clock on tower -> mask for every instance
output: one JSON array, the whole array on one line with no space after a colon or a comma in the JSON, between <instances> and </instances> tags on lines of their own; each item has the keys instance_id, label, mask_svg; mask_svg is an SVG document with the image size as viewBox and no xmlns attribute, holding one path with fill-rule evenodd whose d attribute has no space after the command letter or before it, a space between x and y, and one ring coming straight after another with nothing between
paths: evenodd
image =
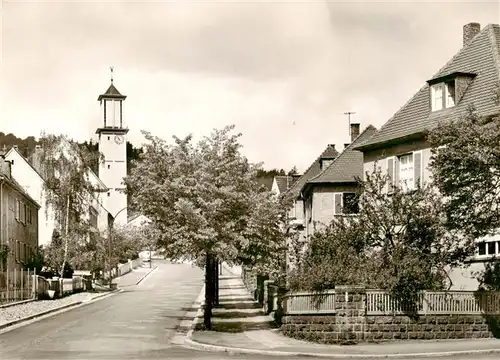
<instances>
[{"instance_id":1,"label":"clock on tower","mask_svg":"<svg viewBox=\"0 0 500 360\"><path fill-rule=\"evenodd\" d=\"M108 192L104 196L103 204L106 209L114 219L114 223L122 225L127 224L127 197L123 180L127 174L126 135L129 130L124 126L123 119L123 102L127 97L121 94L113 84L113 78L111 75L111 83L106 92L98 97L101 108L101 118L102 126L97 129L96 133L99 137L99 151L104 155L104 160L100 166L98 176L108 188Z\"/></svg>"}]
</instances>

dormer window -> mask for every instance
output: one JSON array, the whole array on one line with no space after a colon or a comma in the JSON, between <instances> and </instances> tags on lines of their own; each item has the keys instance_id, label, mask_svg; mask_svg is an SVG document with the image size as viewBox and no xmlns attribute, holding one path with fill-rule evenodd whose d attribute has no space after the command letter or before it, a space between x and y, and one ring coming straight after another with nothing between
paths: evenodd
<instances>
[{"instance_id":1,"label":"dormer window","mask_svg":"<svg viewBox=\"0 0 500 360\"><path fill-rule=\"evenodd\" d=\"M321 171L322 171L329 167L330 165L333 161L332 159L322 159L321 164Z\"/></svg>"},{"instance_id":2,"label":"dormer window","mask_svg":"<svg viewBox=\"0 0 500 360\"><path fill-rule=\"evenodd\" d=\"M431 86L431 107L432 111L437 111L445 108L449 108L455 106L456 101L455 94L455 81L451 79L451 81L435 84Z\"/></svg>"}]
</instances>

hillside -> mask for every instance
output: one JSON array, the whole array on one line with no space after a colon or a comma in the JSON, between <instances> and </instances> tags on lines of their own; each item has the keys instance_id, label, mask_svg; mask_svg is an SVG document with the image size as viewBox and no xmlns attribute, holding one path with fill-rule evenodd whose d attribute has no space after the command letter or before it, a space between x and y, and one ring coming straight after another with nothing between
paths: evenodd
<instances>
[{"instance_id":1,"label":"hillside","mask_svg":"<svg viewBox=\"0 0 500 360\"><path fill-rule=\"evenodd\" d=\"M17 145L20 152L27 158L29 158L35 148L39 143L34 136L30 136L24 139L18 137L11 133L7 134L0 132L0 150L12 148L10 147ZM131 143L127 141L127 161L129 171L131 166L131 161L137 160L139 156L143 149L134 147ZM86 141L82 142L84 143L79 143L80 146L85 146L89 151L94 152L98 152L98 144ZM93 165L93 170L97 173L97 164Z\"/></svg>"}]
</instances>

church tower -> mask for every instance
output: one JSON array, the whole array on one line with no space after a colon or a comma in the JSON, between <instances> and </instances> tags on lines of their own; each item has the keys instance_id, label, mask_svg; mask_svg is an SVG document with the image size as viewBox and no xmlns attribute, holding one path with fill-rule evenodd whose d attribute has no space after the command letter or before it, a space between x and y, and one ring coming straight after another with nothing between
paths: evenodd
<instances>
[{"instance_id":1,"label":"church tower","mask_svg":"<svg viewBox=\"0 0 500 360\"><path fill-rule=\"evenodd\" d=\"M103 202L105 207L113 217L116 217L114 223L117 225L125 225L127 222L127 197L123 180L127 175L126 135L129 130L124 126L123 119L123 102L127 97L122 95L113 84L113 68L111 68L111 83L106 92L98 97L98 101L100 102L102 127L97 128L99 151L104 155L104 160L99 167L99 177L109 189Z\"/></svg>"}]
</instances>

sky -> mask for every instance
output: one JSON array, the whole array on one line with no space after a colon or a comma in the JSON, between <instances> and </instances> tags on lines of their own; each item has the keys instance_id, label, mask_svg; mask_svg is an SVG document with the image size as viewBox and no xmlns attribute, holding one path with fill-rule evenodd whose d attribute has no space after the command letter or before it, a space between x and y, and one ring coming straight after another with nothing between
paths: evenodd
<instances>
[{"instance_id":1,"label":"sky","mask_svg":"<svg viewBox=\"0 0 500 360\"><path fill-rule=\"evenodd\" d=\"M243 153L253 162L263 162L266 169L296 167L302 173L330 143L341 149L349 139L347 111L353 111L352 122L359 122L362 129L371 124L379 128L430 78L462 47L462 26L470 22L478 22L483 26L500 22L500 1L278 1L167 1L145 2L119 1L25 1L5 0L1 5L0 131L22 137L39 136L42 131L66 134L79 141L96 138L95 129L103 124L97 95L104 93L110 84L110 66L114 66L114 84L127 98L123 105L123 118L130 131L127 138L137 147L144 142L141 129L170 141L173 135L183 137L192 133L196 140L215 129L234 124L242 136Z\"/></svg>"}]
</instances>

